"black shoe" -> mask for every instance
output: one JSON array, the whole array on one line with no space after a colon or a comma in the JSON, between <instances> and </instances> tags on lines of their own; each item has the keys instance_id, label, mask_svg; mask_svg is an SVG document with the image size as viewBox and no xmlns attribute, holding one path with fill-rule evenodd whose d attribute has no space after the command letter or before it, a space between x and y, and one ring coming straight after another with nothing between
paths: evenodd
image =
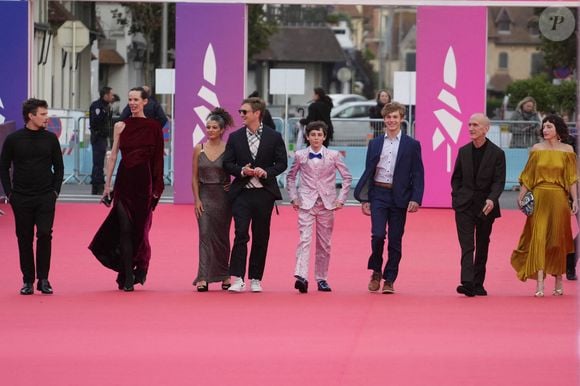
<instances>
[{"instance_id":1,"label":"black shoe","mask_svg":"<svg viewBox=\"0 0 580 386\"><path fill-rule=\"evenodd\" d=\"M48 280L46 279L40 279L37 284L37 290L41 291L44 294L52 294L53 292L53 290Z\"/></svg>"},{"instance_id":2,"label":"black shoe","mask_svg":"<svg viewBox=\"0 0 580 386\"><path fill-rule=\"evenodd\" d=\"M326 280L320 280L317 282L318 286L318 291L326 292L330 292L332 291L328 284Z\"/></svg>"},{"instance_id":3,"label":"black shoe","mask_svg":"<svg viewBox=\"0 0 580 386\"><path fill-rule=\"evenodd\" d=\"M118 289L121 290L123 289L125 281L125 277L124 273L119 272L116 279L116 283L118 284Z\"/></svg>"},{"instance_id":4,"label":"black shoe","mask_svg":"<svg viewBox=\"0 0 580 386\"><path fill-rule=\"evenodd\" d=\"M32 295L34 292L33 283L25 282L24 282L23 286L20 291L20 294L23 295Z\"/></svg>"},{"instance_id":5,"label":"black shoe","mask_svg":"<svg viewBox=\"0 0 580 386\"><path fill-rule=\"evenodd\" d=\"M456 288L457 293L462 294L468 297L474 297L475 295L473 289L468 286L462 285L461 285Z\"/></svg>"},{"instance_id":6,"label":"black shoe","mask_svg":"<svg viewBox=\"0 0 580 386\"><path fill-rule=\"evenodd\" d=\"M202 285L203 284L197 284L196 288L198 292L207 292L208 290L208 284L206 281L206 283Z\"/></svg>"},{"instance_id":7,"label":"black shoe","mask_svg":"<svg viewBox=\"0 0 580 386\"><path fill-rule=\"evenodd\" d=\"M308 291L308 281L305 279L297 275L295 275L296 281L294 287L301 293L307 293Z\"/></svg>"},{"instance_id":8,"label":"black shoe","mask_svg":"<svg viewBox=\"0 0 580 386\"><path fill-rule=\"evenodd\" d=\"M123 291L127 292L131 292L134 291L134 283L135 279L133 274L129 274L131 275L125 277L125 281L123 287Z\"/></svg>"},{"instance_id":9,"label":"black shoe","mask_svg":"<svg viewBox=\"0 0 580 386\"><path fill-rule=\"evenodd\" d=\"M575 270L573 271L567 271L566 274L566 279L570 281L575 281L577 280L577 276Z\"/></svg>"},{"instance_id":10,"label":"black shoe","mask_svg":"<svg viewBox=\"0 0 580 386\"><path fill-rule=\"evenodd\" d=\"M487 296L488 294L484 287L482 286L475 286L473 293L477 296Z\"/></svg>"}]
</instances>

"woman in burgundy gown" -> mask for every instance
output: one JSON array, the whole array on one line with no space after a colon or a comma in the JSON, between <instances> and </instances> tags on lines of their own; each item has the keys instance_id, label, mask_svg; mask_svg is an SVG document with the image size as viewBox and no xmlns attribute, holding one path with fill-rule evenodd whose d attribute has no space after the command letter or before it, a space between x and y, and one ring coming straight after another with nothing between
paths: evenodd
<instances>
[{"instance_id":1,"label":"woman in burgundy gown","mask_svg":"<svg viewBox=\"0 0 580 386\"><path fill-rule=\"evenodd\" d=\"M129 104L132 116L114 126L114 139L110 157L106 167L106 180L103 198L113 198L113 207L91 242L89 248L98 260L106 267L118 272L117 281L119 289L132 292L136 283L144 284L151 255L151 250L148 237L152 219L152 212L155 208L164 189L163 174L163 134L160 122L145 117L143 109L147 101L148 94L140 86L129 91ZM122 156L116 175L114 191L111 186L112 177L119 149Z\"/></svg>"}]
</instances>

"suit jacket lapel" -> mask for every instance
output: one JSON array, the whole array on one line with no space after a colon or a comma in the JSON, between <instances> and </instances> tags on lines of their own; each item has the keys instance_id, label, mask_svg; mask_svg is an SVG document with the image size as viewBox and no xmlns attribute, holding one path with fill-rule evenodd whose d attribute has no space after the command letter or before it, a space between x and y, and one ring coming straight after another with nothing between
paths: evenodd
<instances>
[{"instance_id":1,"label":"suit jacket lapel","mask_svg":"<svg viewBox=\"0 0 580 386\"><path fill-rule=\"evenodd\" d=\"M262 134L260 139L260 143L257 151L255 160L253 160L257 163L260 158L261 157L263 148L265 143L268 139L268 130L264 129L263 128ZM248 146L248 151L249 149L249 144Z\"/></svg>"}]
</instances>

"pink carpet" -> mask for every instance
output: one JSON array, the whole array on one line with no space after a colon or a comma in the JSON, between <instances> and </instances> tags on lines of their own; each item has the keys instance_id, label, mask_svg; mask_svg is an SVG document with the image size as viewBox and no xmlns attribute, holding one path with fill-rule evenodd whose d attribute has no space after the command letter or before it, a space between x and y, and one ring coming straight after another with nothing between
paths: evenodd
<instances>
[{"instance_id":1,"label":"pink carpet","mask_svg":"<svg viewBox=\"0 0 580 386\"><path fill-rule=\"evenodd\" d=\"M565 297L533 298L535 282L520 283L508 263L511 250L516 244L524 219L520 212L504 210L504 216L496 222L492 239L486 286L491 296L468 299L455 293L459 275L459 249L451 210L422 209L408 217L401 268L395 295L368 294L366 287L368 282L369 220L356 208L346 208L337 214L329 281L334 292L299 295L293 288L294 251L297 239L296 216L291 207L280 207L280 216L274 216L263 293L225 294L216 283L208 293L196 293L191 284L197 268L197 230L192 206L161 205L155 215L152 233L153 256L147 284L130 294L116 290L115 275L92 258L86 247L107 210L95 204L58 204L55 228L51 280L56 294L21 297L18 293L21 283L11 209L1 204L6 213L0 220L2 269L0 273L0 377L2 385L265 385L272 386L301 385L578 385L578 286L565 280ZM552 292L552 279L546 284Z\"/></svg>"}]
</instances>

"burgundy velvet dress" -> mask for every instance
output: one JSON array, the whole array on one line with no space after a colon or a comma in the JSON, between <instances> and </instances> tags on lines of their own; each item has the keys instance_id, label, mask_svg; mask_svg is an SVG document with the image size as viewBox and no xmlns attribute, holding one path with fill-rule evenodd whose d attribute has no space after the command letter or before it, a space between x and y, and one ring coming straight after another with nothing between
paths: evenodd
<instances>
[{"instance_id":1,"label":"burgundy velvet dress","mask_svg":"<svg viewBox=\"0 0 580 386\"><path fill-rule=\"evenodd\" d=\"M163 172L163 156L164 148L162 128L159 122L153 119L130 117L124 121L126 125L120 136L119 147L122 157L118 168L114 186L113 205L107 217L90 243L89 248L98 260L106 267L118 272L123 272L123 265L121 259L121 234L120 215L126 215L131 225L133 258L135 281L143 283L148 270L151 253L148 235L151 227L154 197L160 197L164 189ZM117 281L125 279L119 277Z\"/></svg>"}]
</instances>

